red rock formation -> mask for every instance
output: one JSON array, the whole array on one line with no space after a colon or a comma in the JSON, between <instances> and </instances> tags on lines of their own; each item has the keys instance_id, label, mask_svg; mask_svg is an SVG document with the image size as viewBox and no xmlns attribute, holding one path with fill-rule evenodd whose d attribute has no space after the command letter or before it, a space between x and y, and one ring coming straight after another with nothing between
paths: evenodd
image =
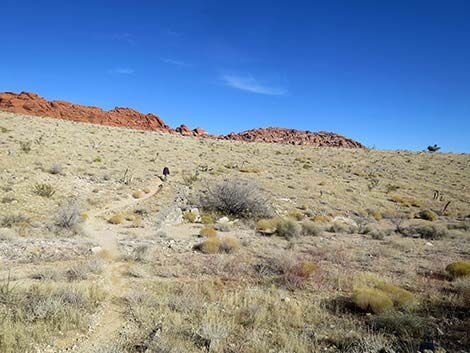
<instances>
[{"instance_id":1,"label":"red rock formation","mask_svg":"<svg viewBox=\"0 0 470 353\"><path fill-rule=\"evenodd\" d=\"M203 128L190 129L186 125L182 125L174 130L155 114L143 114L133 109L117 107L108 111L104 111L99 107L79 105L60 100L48 101L34 93L23 92L19 94L8 92L0 93L0 111L5 111L23 114L48 117L69 120L144 130L154 130L179 134L186 136L195 136L219 139L291 144L298 145L310 145L324 147L365 148L362 144L338 134L326 132L313 132L281 128L263 128L250 130L239 133L231 133L225 136L221 135L209 135Z\"/></svg>"},{"instance_id":2,"label":"red rock formation","mask_svg":"<svg viewBox=\"0 0 470 353\"><path fill-rule=\"evenodd\" d=\"M143 114L135 110L128 108L121 108L117 107L109 111L104 111L100 108L92 106L83 106L59 100L52 101L48 101L38 95L31 93L23 92L19 94L8 92L0 93L0 110L24 114L39 116L44 116L69 120L93 123L113 126L126 127L143 130L155 130L168 132L172 129L162 121L159 117L152 114Z\"/></svg>"},{"instance_id":3,"label":"red rock formation","mask_svg":"<svg viewBox=\"0 0 470 353\"><path fill-rule=\"evenodd\" d=\"M269 127L271 128L264 128L254 129L238 133L231 133L225 137L225 139L241 141L266 142L271 143L278 143L298 145L308 145L322 147L362 148L364 148L364 146L358 142L338 134L329 132L314 132L291 129Z\"/></svg>"}]
</instances>

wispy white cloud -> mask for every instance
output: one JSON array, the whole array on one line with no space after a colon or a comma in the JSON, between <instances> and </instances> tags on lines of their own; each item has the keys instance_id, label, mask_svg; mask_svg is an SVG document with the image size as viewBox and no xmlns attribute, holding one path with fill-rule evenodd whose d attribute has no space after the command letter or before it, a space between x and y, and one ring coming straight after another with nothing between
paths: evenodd
<instances>
[{"instance_id":1,"label":"wispy white cloud","mask_svg":"<svg viewBox=\"0 0 470 353\"><path fill-rule=\"evenodd\" d=\"M162 61L168 64L178 66L184 67L188 67L192 65L183 61L167 58L164 59L162 59Z\"/></svg>"},{"instance_id":2,"label":"wispy white cloud","mask_svg":"<svg viewBox=\"0 0 470 353\"><path fill-rule=\"evenodd\" d=\"M126 43L130 45L134 45L135 43L135 39L132 33L126 32L122 32L124 33L115 33L111 35L111 39L115 41L125 42Z\"/></svg>"},{"instance_id":3,"label":"wispy white cloud","mask_svg":"<svg viewBox=\"0 0 470 353\"><path fill-rule=\"evenodd\" d=\"M268 95L282 95L286 94L286 90L282 88L269 85L263 84L257 81L254 77L250 76L228 75L222 75L221 80L228 86L242 90L254 93Z\"/></svg>"},{"instance_id":4,"label":"wispy white cloud","mask_svg":"<svg viewBox=\"0 0 470 353\"><path fill-rule=\"evenodd\" d=\"M129 75L134 73L134 70L130 68L124 67L120 67L113 69L108 72L112 73L125 75Z\"/></svg>"}]
</instances>

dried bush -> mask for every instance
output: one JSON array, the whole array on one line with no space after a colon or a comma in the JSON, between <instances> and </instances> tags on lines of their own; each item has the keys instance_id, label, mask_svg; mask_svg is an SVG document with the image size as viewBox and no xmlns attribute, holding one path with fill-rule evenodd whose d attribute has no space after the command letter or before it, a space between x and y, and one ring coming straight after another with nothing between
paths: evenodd
<instances>
[{"instance_id":1,"label":"dried bush","mask_svg":"<svg viewBox=\"0 0 470 353\"><path fill-rule=\"evenodd\" d=\"M470 276L470 262L459 261L449 264L446 268L446 270L452 278L454 278L465 277Z\"/></svg>"},{"instance_id":2,"label":"dried bush","mask_svg":"<svg viewBox=\"0 0 470 353\"><path fill-rule=\"evenodd\" d=\"M302 232L301 230L302 235L307 236L320 236L322 233L322 231L320 227L315 223L311 221L307 220L302 223Z\"/></svg>"},{"instance_id":3,"label":"dried bush","mask_svg":"<svg viewBox=\"0 0 470 353\"><path fill-rule=\"evenodd\" d=\"M413 222L405 226L401 226L397 227L398 232L405 236L410 237L417 237L434 240L443 238L449 235L448 229L441 225L428 223L428 222L419 221L415 223Z\"/></svg>"},{"instance_id":4,"label":"dried bush","mask_svg":"<svg viewBox=\"0 0 470 353\"><path fill-rule=\"evenodd\" d=\"M288 218L282 218L278 223L276 229L277 234L280 236L284 237L288 240L295 238L300 236L302 228L301 227L294 219Z\"/></svg>"},{"instance_id":5,"label":"dried bush","mask_svg":"<svg viewBox=\"0 0 470 353\"><path fill-rule=\"evenodd\" d=\"M57 214L57 219L56 224L60 227L69 229L74 227L78 224L81 219L80 214L80 209L76 201L69 201L67 204L59 208Z\"/></svg>"},{"instance_id":6,"label":"dried bush","mask_svg":"<svg viewBox=\"0 0 470 353\"><path fill-rule=\"evenodd\" d=\"M11 215L3 216L1 224L3 227L10 228L19 224L23 224L28 223L28 225L30 221L28 217L18 214L13 214Z\"/></svg>"},{"instance_id":7,"label":"dried bush","mask_svg":"<svg viewBox=\"0 0 470 353\"><path fill-rule=\"evenodd\" d=\"M200 197L200 205L203 210L214 211L226 215L231 215L244 218L255 217L268 217L272 215L272 210L271 203L268 196L254 182L241 179L231 178L211 185Z\"/></svg>"},{"instance_id":8,"label":"dried bush","mask_svg":"<svg viewBox=\"0 0 470 353\"><path fill-rule=\"evenodd\" d=\"M51 197L56 193L55 189L52 185L45 183L39 183L34 185L34 192L38 195L44 197L50 198Z\"/></svg>"},{"instance_id":9,"label":"dried bush","mask_svg":"<svg viewBox=\"0 0 470 353\"><path fill-rule=\"evenodd\" d=\"M54 164L49 168L48 172L51 174L55 175L59 175L63 173L63 171L62 167L58 164Z\"/></svg>"},{"instance_id":10,"label":"dried bush","mask_svg":"<svg viewBox=\"0 0 470 353\"><path fill-rule=\"evenodd\" d=\"M31 150L32 142L30 141L19 141L20 149L25 153L29 153Z\"/></svg>"},{"instance_id":11,"label":"dried bush","mask_svg":"<svg viewBox=\"0 0 470 353\"><path fill-rule=\"evenodd\" d=\"M393 307L393 302L391 298L381 290L372 288L356 288L353 293L352 299L355 305L356 305L363 310L368 311L375 313L379 313L384 311Z\"/></svg>"}]
</instances>

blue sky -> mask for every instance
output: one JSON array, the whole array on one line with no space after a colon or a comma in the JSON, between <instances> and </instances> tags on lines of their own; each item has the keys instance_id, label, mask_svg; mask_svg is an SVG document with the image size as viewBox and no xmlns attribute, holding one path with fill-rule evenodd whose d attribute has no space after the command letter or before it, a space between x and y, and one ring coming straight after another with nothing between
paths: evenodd
<instances>
[{"instance_id":1,"label":"blue sky","mask_svg":"<svg viewBox=\"0 0 470 353\"><path fill-rule=\"evenodd\" d=\"M321 130L339 132L376 148L420 150L437 142L445 151L470 152L470 1L397 0L393 1L366 0L334 1L149 1L20 1L2 0L0 8L0 91L33 91L49 99L58 99L110 109L116 106L129 106L145 113L154 112L174 128L183 122L192 128L201 126L212 133L225 133L258 127L277 126L316 131Z\"/></svg>"}]
</instances>

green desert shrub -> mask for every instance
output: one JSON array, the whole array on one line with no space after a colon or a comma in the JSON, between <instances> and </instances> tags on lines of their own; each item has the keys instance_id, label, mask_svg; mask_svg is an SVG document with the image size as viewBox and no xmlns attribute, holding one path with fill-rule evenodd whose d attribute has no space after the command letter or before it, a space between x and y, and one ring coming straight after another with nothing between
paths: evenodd
<instances>
[{"instance_id":1,"label":"green desert shrub","mask_svg":"<svg viewBox=\"0 0 470 353\"><path fill-rule=\"evenodd\" d=\"M45 183L39 183L34 185L34 192L38 195L42 197L50 198L51 197L56 193L55 189L52 185Z\"/></svg>"},{"instance_id":2,"label":"green desert shrub","mask_svg":"<svg viewBox=\"0 0 470 353\"><path fill-rule=\"evenodd\" d=\"M470 262L461 261L457 261L447 265L446 270L452 278L454 278L465 277L470 276Z\"/></svg>"},{"instance_id":3,"label":"green desert shrub","mask_svg":"<svg viewBox=\"0 0 470 353\"><path fill-rule=\"evenodd\" d=\"M429 221L436 221L438 218L438 216L434 211L430 210L423 210L418 213L417 218L418 218Z\"/></svg>"},{"instance_id":4,"label":"green desert shrub","mask_svg":"<svg viewBox=\"0 0 470 353\"><path fill-rule=\"evenodd\" d=\"M375 313L380 313L384 311L393 307L393 302L391 298L385 293L379 289L371 288L358 288L354 290L352 298L354 304L363 310L368 311Z\"/></svg>"},{"instance_id":5,"label":"green desert shrub","mask_svg":"<svg viewBox=\"0 0 470 353\"><path fill-rule=\"evenodd\" d=\"M264 191L260 189L256 183L246 180L233 178L229 178L215 183L209 186L205 192L200 195L199 202L202 209L219 213L225 215L230 215L243 218L257 217L270 217L273 213L270 199Z\"/></svg>"},{"instance_id":6,"label":"green desert shrub","mask_svg":"<svg viewBox=\"0 0 470 353\"><path fill-rule=\"evenodd\" d=\"M289 240L300 236L302 229L302 228L298 223L297 221L291 218L284 218L278 221L280 222L277 224L276 231L278 235L283 237Z\"/></svg>"}]
</instances>

